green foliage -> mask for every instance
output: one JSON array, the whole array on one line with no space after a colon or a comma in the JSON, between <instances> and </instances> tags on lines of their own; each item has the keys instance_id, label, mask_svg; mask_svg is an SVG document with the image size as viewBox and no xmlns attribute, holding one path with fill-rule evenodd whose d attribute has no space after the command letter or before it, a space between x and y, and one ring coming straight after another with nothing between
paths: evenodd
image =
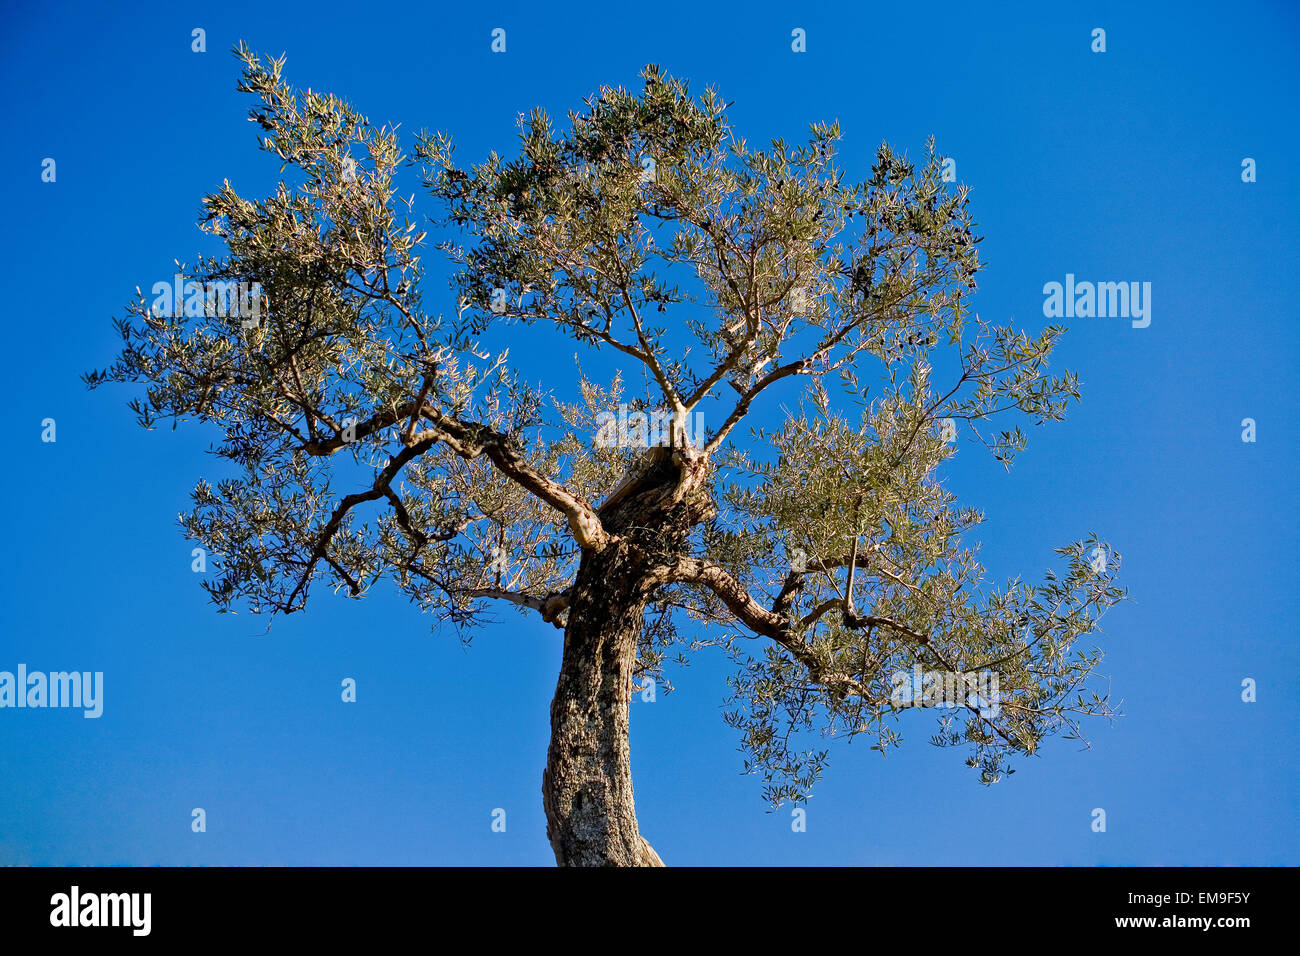
<instances>
[{"instance_id":1,"label":"green foliage","mask_svg":"<svg viewBox=\"0 0 1300 956\"><path fill-rule=\"evenodd\" d=\"M207 589L220 608L286 614L304 607L313 584L358 597L385 577L441 621L470 626L502 599L564 627L567 594L584 549L631 546L602 529L600 505L647 461L638 449L596 443L597 417L622 405L684 417L709 411L707 440L674 458L711 502L701 522L663 532L689 552L650 568L639 670L661 676L664 662L709 645L723 646L738 664L726 715L773 803L807 797L828 755L804 735L869 735L882 753L901 741L892 675L914 668L998 672L1002 707L992 717L969 705L942 712L935 744L969 746L971 765L990 783L1052 733L1079 736L1081 716L1111 713L1106 697L1086 689L1100 654L1077 646L1124 593L1114 584L1120 558L1094 537L1057 549L1065 567L1034 586L1017 580L994 589L964 538L983 518L942 487L941 470L955 449L937 430L948 418L1008 467L1026 439L1017 425L985 434L993 417L1018 412L1036 423L1059 420L1079 392L1075 375L1047 373L1059 326L1034 335L983 321L968 308L981 267L966 186L948 186L932 141L918 164L882 144L867 178L856 183L837 166L838 124L812 124L806 144L753 149L729 128L723 100L647 66L640 92L603 88L560 128L541 110L521 121L518 155L460 168L446 134L420 134L412 158L436 207L431 226L457 235L436 245L454 267L455 320L427 313L420 288L426 232L395 184L403 161L395 130L375 126L340 99L287 86L281 60L265 60L238 48L261 146L287 174L263 201L242 198L227 181L205 200L201 228L225 242L227 254L180 269L198 281L260 282L270 313L255 329L215 314L155 316L141 293L118 325L124 344L115 365L85 379L146 385L132 405L141 423L200 421L222 434L213 452L238 466L239 477L197 484L183 530L222 558ZM623 373L605 386L578 372L577 402L529 386L478 337L517 322L550 325L585 349L607 349L646 381L646 394L627 395ZM795 413L761 404L777 386L796 389ZM734 438L739 423L758 418L744 442Z\"/></svg>"}]
</instances>

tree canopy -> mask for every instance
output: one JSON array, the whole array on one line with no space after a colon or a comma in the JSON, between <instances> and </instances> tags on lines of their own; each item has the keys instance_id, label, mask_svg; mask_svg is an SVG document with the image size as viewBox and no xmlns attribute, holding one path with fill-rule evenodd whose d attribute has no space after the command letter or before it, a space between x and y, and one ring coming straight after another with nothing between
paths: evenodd
<instances>
[{"instance_id":1,"label":"tree canopy","mask_svg":"<svg viewBox=\"0 0 1300 956\"><path fill-rule=\"evenodd\" d=\"M266 313L252 326L212 308L157 310L141 292L120 321L121 355L86 381L144 383L133 407L141 424L197 421L220 433L213 452L238 467L237 477L197 484L183 530L221 558L205 586L219 608L293 614L321 587L358 598L384 578L441 621L471 627L503 601L563 629L581 556L626 543L644 554L646 608L637 646L637 672L660 677L665 662L712 644L737 662L725 713L772 802L806 798L827 757L816 733L868 737L882 753L900 742L895 675L921 669L997 673L997 713L971 700L940 710L936 744L969 748L968 763L992 783L1052 734L1079 736L1081 717L1112 713L1093 676L1101 654L1083 642L1118 599L1119 556L1094 536L1057 547L1057 567L1040 582L990 583L970 540L983 515L958 503L941 478L959 442L981 446L1008 467L1027 439L1016 423L1059 421L1080 393L1075 375L1048 371L1061 326L1030 333L982 319L970 308L981 266L967 187L948 182L932 140L917 163L881 144L867 178L855 182L838 164L839 124L814 123L805 142L754 148L732 130L722 98L647 66L641 89L603 88L559 125L540 109L521 119L517 152L462 167L447 134L419 134L408 159L393 128L373 125L341 98L288 86L279 60L238 48L261 148L281 163L282 178L263 200L242 197L228 181L205 198L201 225L225 250L181 269L192 281L257 283ZM522 323L553 329L557 356L581 349L618 358L620 372L597 382L578 369L568 393L532 385L491 336ZM669 457L697 474L704 507L667 537L615 507ZM619 406L670 422L667 448L595 439ZM444 256L454 280L446 298L422 287L429 252ZM406 169L419 176L430 213L397 191Z\"/></svg>"}]
</instances>

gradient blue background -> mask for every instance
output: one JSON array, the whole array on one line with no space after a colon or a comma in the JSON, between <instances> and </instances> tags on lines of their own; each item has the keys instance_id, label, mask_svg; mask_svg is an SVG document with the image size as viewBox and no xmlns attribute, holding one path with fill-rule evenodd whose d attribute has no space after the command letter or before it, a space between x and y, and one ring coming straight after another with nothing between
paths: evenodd
<instances>
[{"instance_id":1,"label":"gradient blue background","mask_svg":"<svg viewBox=\"0 0 1300 956\"><path fill-rule=\"evenodd\" d=\"M845 167L864 176L882 138L916 156L931 132L957 165L986 238L978 311L1041 328L1043 282L1065 278L1151 281L1154 320L1140 331L1121 319L1074 319L1057 361L1081 374L1085 398L1064 424L1039 429L1009 476L971 445L955 458L950 486L989 517L977 536L993 578L1040 578L1056 546L1097 530L1122 552L1132 600L1105 618L1104 667L1127 716L1091 723L1092 751L1058 740L996 787L981 788L960 751L931 748L932 716L916 713L901 725L907 743L885 761L862 744L836 747L802 833L791 833L789 809L769 814L718 712L728 665L706 652L658 702L633 704L633 766L642 830L669 864L1300 864L1297 830L1297 333L1297 7L1290 3L785 4L761 2L601 4L601 13L556 4L268 3L4 4L0 80L10 96L0 177L5 212L0 244L9 356L0 393L9 440L0 480L0 669L105 671L105 716L85 721L79 711L0 710L0 864L552 864L539 797L561 634L507 610L466 649L388 589L355 603L320 592L307 612L265 627L255 616L218 616L206 601L175 520L198 476L218 473L202 429L139 431L119 386L88 394L77 375L111 363L117 343L109 321L131 297L207 247L194 226L201 196L228 177L243 194L267 195L279 167L256 147L230 48L241 38L264 53L289 53L288 80L346 96L374 121L450 130L464 162L514 148L515 116L539 104L560 115L602 84L632 84L646 61L725 94L735 128L753 143L804 136L809 121L840 119ZM529 336L524 371L568 378L572 342ZM339 702L342 677L358 679L359 702ZM489 32L508 29L508 53L489 53ZM207 54L189 52L194 26L207 29ZM1258 703L1240 702L1242 678L1258 680ZM789 51L793 27L807 29L808 53ZM40 161L57 159L58 183L40 182ZM207 833L190 832L192 807L207 809ZM58 420L57 444L39 441L44 417ZM1259 182L1241 183L1240 162L1256 158ZM1092 808L1107 809L1108 833L1091 832ZM1090 31L1107 29L1107 53L1090 52ZM1258 443L1239 440L1245 416L1258 421ZM495 807L508 811L507 833L490 832ZM427 304L446 309L440 284L429 284Z\"/></svg>"}]
</instances>

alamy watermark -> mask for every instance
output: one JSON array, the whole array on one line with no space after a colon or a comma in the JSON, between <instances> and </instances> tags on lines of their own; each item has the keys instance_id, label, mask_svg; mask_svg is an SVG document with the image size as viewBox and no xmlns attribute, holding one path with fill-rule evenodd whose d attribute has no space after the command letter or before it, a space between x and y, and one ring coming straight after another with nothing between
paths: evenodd
<instances>
[{"instance_id":1,"label":"alamy watermark","mask_svg":"<svg viewBox=\"0 0 1300 956\"><path fill-rule=\"evenodd\" d=\"M265 297L260 283L232 279L201 282L195 279L189 279L178 273L171 282L159 282L154 284L151 290L155 298L149 310L157 317L194 317L239 318L244 329L256 328L260 325Z\"/></svg>"},{"instance_id":2,"label":"alamy watermark","mask_svg":"<svg viewBox=\"0 0 1300 956\"><path fill-rule=\"evenodd\" d=\"M703 417L700 412L690 413L678 420L670 410L654 409L648 411L629 411L628 406L620 404L617 412L603 411L595 416L596 429L595 446L602 448L618 447L631 448L647 448L655 446L689 447L702 448L705 440Z\"/></svg>"},{"instance_id":3,"label":"alamy watermark","mask_svg":"<svg viewBox=\"0 0 1300 956\"><path fill-rule=\"evenodd\" d=\"M57 893L50 897L51 911L49 920L52 927L129 927L135 937L148 936L151 931L151 892L105 893L82 892L78 885L72 885L68 893Z\"/></svg>"},{"instance_id":4,"label":"alamy watermark","mask_svg":"<svg viewBox=\"0 0 1300 956\"><path fill-rule=\"evenodd\" d=\"M911 672L899 671L892 675L890 701L896 707L970 707L977 710L982 718L996 717L1000 712L998 677L996 672L985 670L977 672L923 671L918 663Z\"/></svg>"},{"instance_id":5,"label":"alamy watermark","mask_svg":"<svg viewBox=\"0 0 1300 956\"><path fill-rule=\"evenodd\" d=\"M0 708L83 708L85 718L99 718L103 711L103 672L28 672L26 665L19 663L15 672L0 671Z\"/></svg>"},{"instance_id":6,"label":"alamy watermark","mask_svg":"<svg viewBox=\"0 0 1300 956\"><path fill-rule=\"evenodd\" d=\"M1151 323L1151 282L1076 282L1074 274L1067 273L1064 284L1050 280L1043 287L1044 300L1043 313L1047 318L1106 317L1131 318L1133 328L1147 328Z\"/></svg>"}]
</instances>

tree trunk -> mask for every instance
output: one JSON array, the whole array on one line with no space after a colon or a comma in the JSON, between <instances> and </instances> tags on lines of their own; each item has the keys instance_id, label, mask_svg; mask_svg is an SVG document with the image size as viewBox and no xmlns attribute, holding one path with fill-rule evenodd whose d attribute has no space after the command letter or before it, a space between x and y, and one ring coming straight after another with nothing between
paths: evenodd
<instances>
[{"instance_id":1,"label":"tree trunk","mask_svg":"<svg viewBox=\"0 0 1300 956\"><path fill-rule=\"evenodd\" d=\"M605 530L619 540L598 552L584 552L570 593L562 663L551 711L552 734L542 783L548 835L560 866L663 866L661 859L639 833L634 807L628 732L633 676L646 608L653 595L655 567L684 553L690 530L713 513L712 501L703 485L707 461L693 448L651 447L611 493L598 511Z\"/></svg>"},{"instance_id":2,"label":"tree trunk","mask_svg":"<svg viewBox=\"0 0 1300 956\"><path fill-rule=\"evenodd\" d=\"M552 733L542 787L548 834L559 866L663 866L662 862L639 832L634 806L628 733L632 679L646 596L625 548L583 557L571 595L561 668L551 711Z\"/></svg>"}]
</instances>

